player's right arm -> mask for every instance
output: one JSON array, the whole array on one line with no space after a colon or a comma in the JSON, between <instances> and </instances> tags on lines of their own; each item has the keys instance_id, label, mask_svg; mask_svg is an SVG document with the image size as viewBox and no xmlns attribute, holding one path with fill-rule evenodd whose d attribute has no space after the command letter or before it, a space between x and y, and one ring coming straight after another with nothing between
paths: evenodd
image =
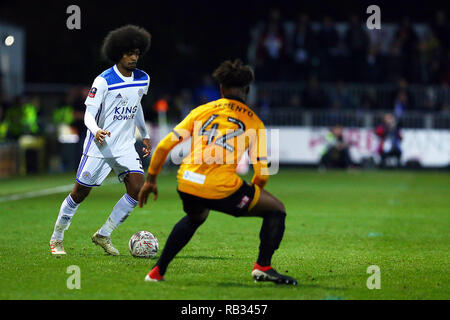
<instances>
[{"instance_id":1,"label":"player's right arm","mask_svg":"<svg viewBox=\"0 0 450 320\"><path fill-rule=\"evenodd\" d=\"M181 122L163 139L158 144L152 156L148 171L147 179L139 193L138 199L140 208L147 203L148 197L150 193L154 193L154 200L156 200L158 195L156 180L157 176L160 172L170 151L177 145L191 136L193 131L195 116L195 112L191 110L191 113Z\"/></svg>"},{"instance_id":2,"label":"player's right arm","mask_svg":"<svg viewBox=\"0 0 450 320\"><path fill-rule=\"evenodd\" d=\"M104 101L105 96L108 89L106 80L101 77L97 77L94 82L90 90L85 102L86 110L84 118L84 122L86 126L99 142L102 146L106 135L110 136L110 132L106 130L99 128L97 122L95 118L100 110L101 106Z\"/></svg>"}]
</instances>

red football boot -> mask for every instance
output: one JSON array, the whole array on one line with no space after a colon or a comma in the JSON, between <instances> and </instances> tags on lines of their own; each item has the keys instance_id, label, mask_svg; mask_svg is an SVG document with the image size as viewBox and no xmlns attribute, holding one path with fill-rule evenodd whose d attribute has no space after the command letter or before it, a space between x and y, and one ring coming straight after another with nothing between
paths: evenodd
<instances>
[{"instance_id":1,"label":"red football boot","mask_svg":"<svg viewBox=\"0 0 450 320\"><path fill-rule=\"evenodd\" d=\"M155 266L155 267L151 269L149 273L146 275L145 280L145 281L149 282L153 282L164 281L164 279L162 275L161 275L159 271L159 267L157 266Z\"/></svg>"}]
</instances>

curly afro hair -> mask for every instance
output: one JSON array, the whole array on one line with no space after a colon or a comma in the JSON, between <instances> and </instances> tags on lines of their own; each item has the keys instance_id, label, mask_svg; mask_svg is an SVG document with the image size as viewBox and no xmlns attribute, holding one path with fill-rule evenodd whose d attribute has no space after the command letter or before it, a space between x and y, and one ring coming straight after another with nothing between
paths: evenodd
<instances>
[{"instance_id":1,"label":"curly afro hair","mask_svg":"<svg viewBox=\"0 0 450 320\"><path fill-rule=\"evenodd\" d=\"M229 60L225 61L213 72L212 76L222 85L229 88L236 87L240 88L249 86L249 85L254 79L254 71L249 65L245 65L240 59L236 59L233 61Z\"/></svg>"},{"instance_id":2,"label":"curly afro hair","mask_svg":"<svg viewBox=\"0 0 450 320\"><path fill-rule=\"evenodd\" d=\"M140 54L141 55L145 54L149 49L151 41L151 34L142 28L134 25L126 25L109 32L107 36L105 37L101 51L103 56L107 59L115 63L117 63L123 56L123 54L139 48Z\"/></svg>"}]
</instances>

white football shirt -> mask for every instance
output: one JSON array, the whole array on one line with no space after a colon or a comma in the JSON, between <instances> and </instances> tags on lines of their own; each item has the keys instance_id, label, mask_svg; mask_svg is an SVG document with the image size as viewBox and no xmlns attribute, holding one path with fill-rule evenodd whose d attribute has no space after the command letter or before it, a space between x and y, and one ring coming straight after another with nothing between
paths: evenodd
<instances>
[{"instance_id":1,"label":"white football shirt","mask_svg":"<svg viewBox=\"0 0 450 320\"><path fill-rule=\"evenodd\" d=\"M148 74L141 70L135 69L131 77L124 77L114 64L114 66L100 74L94 81L85 103L88 109L96 108L97 112L95 117L98 127L111 133L110 137L106 136L102 146L95 138L95 134L88 129L86 138L84 144L84 149L83 153L91 157L106 158L110 158L119 157L135 150L134 146L135 142L135 118L138 111L142 107L140 103L143 95L147 94L150 81Z\"/></svg>"}]
</instances>

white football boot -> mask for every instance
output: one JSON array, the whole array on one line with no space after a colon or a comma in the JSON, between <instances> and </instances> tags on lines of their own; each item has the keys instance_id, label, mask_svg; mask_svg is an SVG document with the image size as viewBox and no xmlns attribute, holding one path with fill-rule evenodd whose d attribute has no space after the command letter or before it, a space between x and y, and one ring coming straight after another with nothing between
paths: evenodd
<instances>
[{"instance_id":1,"label":"white football boot","mask_svg":"<svg viewBox=\"0 0 450 320\"><path fill-rule=\"evenodd\" d=\"M63 242L63 240L50 240L49 246L50 244L51 253L54 255L65 255L66 253L64 249Z\"/></svg>"},{"instance_id":2,"label":"white football boot","mask_svg":"<svg viewBox=\"0 0 450 320\"><path fill-rule=\"evenodd\" d=\"M119 256L120 254L119 252L113 245L110 237L100 235L98 230L91 238L93 243L102 247L106 253L111 254L109 255Z\"/></svg>"}]
</instances>

